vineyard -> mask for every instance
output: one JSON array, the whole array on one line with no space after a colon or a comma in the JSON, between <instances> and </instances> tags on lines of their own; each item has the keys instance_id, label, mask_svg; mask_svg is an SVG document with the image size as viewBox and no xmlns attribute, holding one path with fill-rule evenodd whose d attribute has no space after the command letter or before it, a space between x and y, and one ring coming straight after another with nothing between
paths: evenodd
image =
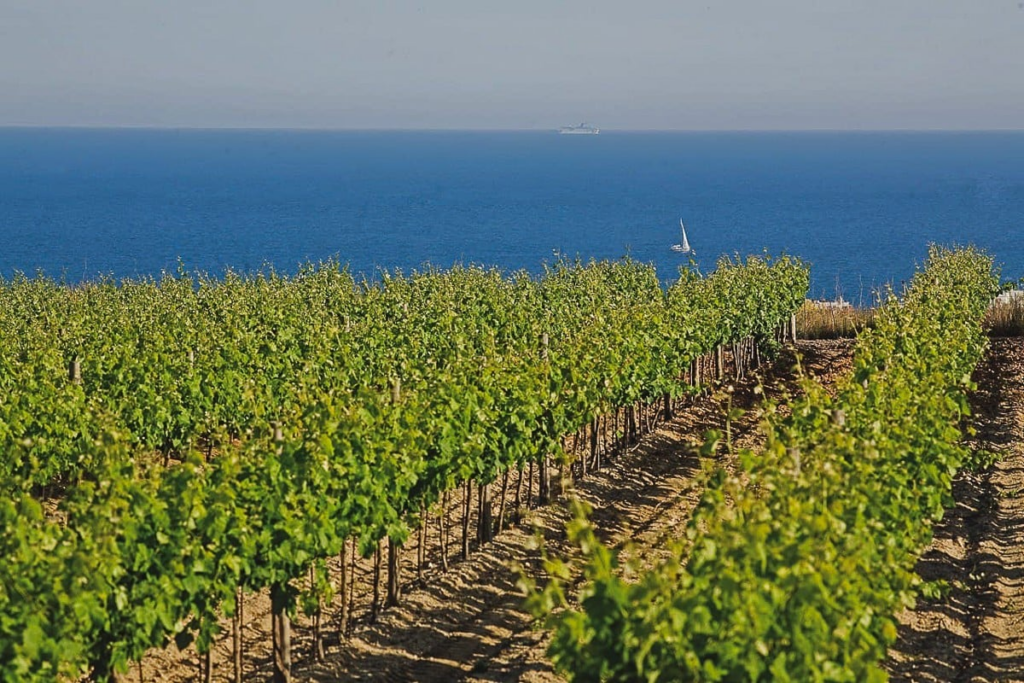
<instances>
[{"instance_id":1,"label":"vineyard","mask_svg":"<svg viewBox=\"0 0 1024 683\"><path fill-rule=\"evenodd\" d=\"M588 583L580 596L580 608L555 612L554 607L568 607L563 586L568 573L556 558L547 565L556 579L530 597L536 614L550 616L556 632L550 651L556 666L574 680L886 680L881 664L897 635L896 612L911 605L921 582L913 567L930 540L932 526L949 504L953 475L970 460L956 425L969 413L966 396L972 371L986 346L981 322L997 287L988 260L968 251L956 253L935 252L900 300L886 302L855 348L853 370L834 396L813 385L781 416L768 408L765 449L741 454L736 474L720 470L708 486L684 539L676 542L674 557L627 583L617 571L616 555L597 541L583 516L569 530L585 552Z\"/></svg>"},{"instance_id":2,"label":"vineyard","mask_svg":"<svg viewBox=\"0 0 1024 683\"><path fill-rule=\"evenodd\" d=\"M0 282L0 467L5 490L0 502L0 668L4 680L111 680L127 674L162 680L150 662L174 662L176 680L292 680L319 668L334 677L451 680L469 675L422 665L447 647L460 652L459 617L447 618L421 601L433 591L502 616L502 648L546 649L556 669L571 680L884 680L902 612L919 596L942 592L937 582L922 582L914 568L948 506L955 472L980 463L961 438L971 374L987 345L981 322L998 284L987 256L936 249L906 291L882 304L856 343L848 373L823 385L791 372L795 314L808 290L808 269L793 259L722 260L708 277L686 270L666 288L651 267L633 262L557 262L539 277L475 268L388 275L360 282L331 262L287 278L273 272L212 278L181 272L156 280L93 283L72 287L40 277ZM401 621L430 620L435 632L404 643L421 658L359 665L398 641ZM540 644L522 613L518 577L532 612L554 635ZM251 622L266 613L268 643L253 643ZM529 527L543 518L549 531L532 551ZM521 677L492 648L487 666ZM473 575L489 562L501 571ZM644 538L644 558L630 547ZM666 480L680 488L665 498Z\"/></svg>"},{"instance_id":3,"label":"vineyard","mask_svg":"<svg viewBox=\"0 0 1024 683\"><path fill-rule=\"evenodd\" d=\"M476 496L477 541L486 542L524 505L548 502L573 476L584 477L651 427L652 420L722 369L723 347L729 347L739 374L777 346L807 287L807 270L796 261L752 259L742 263L723 261L709 278L686 272L665 291L652 268L632 262L556 263L540 279L477 269L386 275L378 283L358 282L332 264L285 278L272 273L211 279L181 273L158 281L104 282L71 288L39 277L3 283L0 370L3 502L0 532L4 593L0 648L5 680L41 680L86 675L106 681L154 648L195 644L204 678L213 678L210 649L224 616L238 621L247 597L268 592L273 616L273 669L285 681L291 669L290 622L300 608L316 622L321 606L352 584L346 555L375 558L369 619L401 601L402 548L439 509L442 521L457 497L463 506L461 556L469 555L469 521ZM499 479L503 493L497 511L489 498ZM234 652L236 678L242 677L244 651ZM313 652L321 657L323 635L317 625ZM578 448L566 451L566 436L574 436ZM510 479L516 494L506 509Z\"/></svg>"}]
</instances>

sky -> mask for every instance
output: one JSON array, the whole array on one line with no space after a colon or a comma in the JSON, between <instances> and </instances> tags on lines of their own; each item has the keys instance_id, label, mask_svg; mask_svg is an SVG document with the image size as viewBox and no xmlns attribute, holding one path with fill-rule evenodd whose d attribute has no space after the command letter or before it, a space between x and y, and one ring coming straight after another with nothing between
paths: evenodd
<instances>
[{"instance_id":1,"label":"sky","mask_svg":"<svg viewBox=\"0 0 1024 683\"><path fill-rule=\"evenodd\" d=\"M380 129L546 129L586 121L605 129L645 130L904 129L1024 129L1024 2L1013 0L510 0L435 0L419 2L381 0L0 0L0 125L71 126L254 127Z\"/></svg>"}]
</instances>

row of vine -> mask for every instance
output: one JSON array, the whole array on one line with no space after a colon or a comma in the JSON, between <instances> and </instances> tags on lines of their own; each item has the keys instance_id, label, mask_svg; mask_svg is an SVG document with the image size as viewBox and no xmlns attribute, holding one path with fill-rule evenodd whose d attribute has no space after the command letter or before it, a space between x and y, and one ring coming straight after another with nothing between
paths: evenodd
<instances>
[{"instance_id":1,"label":"row of vine","mask_svg":"<svg viewBox=\"0 0 1024 683\"><path fill-rule=\"evenodd\" d=\"M207 653L225 615L235 615L242 595L269 589L273 603L276 669L288 675L287 620L299 606L314 614L335 589L325 564L355 538L362 555L374 553L383 537L399 549L427 509L466 481L486 485L510 470L534 462L543 476L552 458L565 461L561 436L578 431L606 411L687 391L679 379L699 355L748 337L770 346L775 328L793 314L807 290L807 270L796 261L752 258L743 263L724 260L709 278L686 272L665 292L651 267L633 262L555 263L540 279L475 268L384 275L379 282L358 282L332 264L288 278L273 273L213 279L181 273L155 281L101 282L73 288L41 278L2 282L0 313L0 483L6 493L0 500L0 667L4 680L44 680L88 674L103 681L171 638ZM300 592L295 579L312 575L311 589Z\"/></svg>"},{"instance_id":2,"label":"row of vine","mask_svg":"<svg viewBox=\"0 0 1024 683\"><path fill-rule=\"evenodd\" d=\"M622 578L618 553L598 543L582 509L569 533L584 548L586 583L572 608L565 593L570 569L555 557L547 562L554 579L541 588L532 587L530 603L536 614L549 618L555 635L549 651L557 667L573 680L646 681L728 680L775 681L878 681L887 679L879 665L896 636L895 612L911 604L917 591L930 589L913 573L916 559L930 541L931 527L951 502L951 477L971 459L957 427L968 411L970 376L986 345L980 322L997 286L990 258L971 249L952 251L935 248L902 297L889 299L856 344L853 370L834 396L808 380L805 397L793 402L787 418L770 408L764 453L741 452L736 474L720 471L713 477L684 538L675 543L672 559L629 580Z\"/></svg>"}]
</instances>

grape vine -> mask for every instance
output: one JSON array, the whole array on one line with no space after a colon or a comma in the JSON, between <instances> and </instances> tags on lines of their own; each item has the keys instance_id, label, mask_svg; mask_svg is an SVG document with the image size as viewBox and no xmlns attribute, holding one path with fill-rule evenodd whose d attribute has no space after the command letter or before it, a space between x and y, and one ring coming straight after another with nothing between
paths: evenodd
<instances>
[{"instance_id":1,"label":"grape vine","mask_svg":"<svg viewBox=\"0 0 1024 683\"><path fill-rule=\"evenodd\" d=\"M920 581L914 572L915 561L930 540L932 524L949 504L952 477L969 459L957 425L969 411L966 399L971 373L986 346L981 321L997 285L990 258L971 249L955 251L932 248L928 262L900 298L891 297L856 344L853 371L834 397L809 381L805 397L792 403L788 418L769 410L768 441L763 453L741 452L738 473L717 472L692 520L686 538L676 543L672 559L628 582L621 577L618 553L598 543L582 509L568 532L583 550L586 581L573 608L566 593L568 570L556 557L548 560L553 580L542 588L531 587L530 604L536 614L547 618L555 634L549 651L556 666L572 680L644 681L809 680L882 681L887 677L878 664L896 637L895 612L911 603Z\"/></svg>"},{"instance_id":2,"label":"grape vine","mask_svg":"<svg viewBox=\"0 0 1024 683\"><path fill-rule=\"evenodd\" d=\"M0 594L0 673L5 680L44 680L85 675L104 681L171 639L207 653L224 617L236 614L239 595L269 589L274 611L277 670L288 669L287 622L300 606L313 613L332 590L324 562L355 540L362 555L377 553L386 538L392 561L427 511L458 486L487 486L510 471L537 466L543 484L553 464L570 465L561 438L592 424L601 414L694 390L684 379L696 359L723 345L754 338L766 351L807 292L807 269L795 259L723 260L708 278L686 271L666 292L652 267L634 262L556 262L539 278L479 268L383 274L378 281L358 281L334 263L305 268L292 278L269 272L213 278L181 272L156 280L104 281L71 287L39 277L0 283L0 447L2 588ZM320 579L305 593L296 586L311 572Z\"/></svg>"}]
</instances>

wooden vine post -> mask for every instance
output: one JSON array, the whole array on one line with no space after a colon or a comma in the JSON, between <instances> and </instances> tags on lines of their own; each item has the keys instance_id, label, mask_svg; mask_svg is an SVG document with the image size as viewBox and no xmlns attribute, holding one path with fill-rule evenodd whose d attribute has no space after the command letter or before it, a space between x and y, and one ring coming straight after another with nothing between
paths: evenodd
<instances>
[{"instance_id":1,"label":"wooden vine post","mask_svg":"<svg viewBox=\"0 0 1024 683\"><path fill-rule=\"evenodd\" d=\"M506 498L509 486L510 472L507 468L503 475L502 485L500 497L499 509L497 525L497 532L500 533L504 528L506 505Z\"/></svg>"},{"instance_id":2,"label":"wooden vine post","mask_svg":"<svg viewBox=\"0 0 1024 683\"><path fill-rule=\"evenodd\" d=\"M514 519L514 523L518 524L521 520L522 496L521 496L524 478L525 468L523 464L518 465L518 477L513 501Z\"/></svg>"},{"instance_id":3,"label":"wooden vine post","mask_svg":"<svg viewBox=\"0 0 1024 683\"><path fill-rule=\"evenodd\" d=\"M425 560L425 546L427 538L427 512L425 506L421 503L419 518L417 550L417 581L422 584L423 578L423 572Z\"/></svg>"},{"instance_id":4,"label":"wooden vine post","mask_svg":"<svg viewBox=\"0 0 1024 683\"><path fill-rule=\"evenodd\" d=\"M244 621L243 609L244 593L241 587L236 588L236 601L235 610L232 621L232 650L234 674L233 683L242 683L243 677L242 652L243 651L242 634L242 628Z\"/></svg>"},{"instance_id":5,"label":"wooden vine post","mask_svg":"<svg viewBox=\"0 0 1024 683\"><path fill-rule=\"evenodd\" d=\"M529 472L526 480L527 484L527 494L526 507L529 509L533 507L533 483L534 461L532 458L529 462Z\"/></svg>"},{"instance_id":6,"label":"wooden vine post","mask_svg":"<svg viewBox=\"0 0 1024 683\"><path fill-rule=\"evenodd\" d=\"M346 591L349 578L349 573L347 569L347 550L349 539L344 539L342 543L339 557L340 571L339 593L341 600L339 622L339 631L342 637L347 633L349 614L348 603L346 599L347 595Z\"/></svg>"},{"instance_id":7,"label":"wooden vine post","mask_svg":"<svg viewBox=\"0 0 1024 683\"><path fill-rule=\"evenodd\" d=\"M546 453L539 462L539 483L538 500L540 505L547 504L550 500L550 471L549 458ZM549 358L548 353L549 338L546 332L542 334L541 343L541 360L546 364Z\"/></svg>"},{"instance_id":8,"label":"wooden vine post","mask_svg":"<svg viewBox=\"0 0 1024 683\"><path fill-rule=\"evenodd\" d=\"M288 592L286 584L278 582L271 585L270 593L272 616L273 679L275 683L291 683L291 630L290 619L287 612L288 602ZM274 425L274 441L279 444L284 441L280 425Z\"/></svg>"},{"instance_id":9,"label":"wooden vine post","mask_svg":"<svg viewBox=\"0 0 1024 683\"><path fill-rule=\"evenodd\" d=\"M274 683L291 683L291 637L290 620L287 613L287 590L282 584L276 583L271 586L272 630L273 652L273 677Z\"/></svg>"},{"instance_id":10,"label":"wooden vine post","mask_svg":"<svg viewBox=\"0 0 1024 683\"><path fill-rule=\"evenodd\" d=\"M447 553L448 537L447 520L449 493L446 489L443 494L440 509L438 516L438 531L442 570L445 574L449 571L448 552Z\"/></svg>"},{"instance_id":11,"label":"wooden vine post","mask_svg":"<svg viewBox=\"0 0 1024 683\"><path fill-rule=\"evenodd\" d=\"M74 384L81 385L82 383L82 377L80 359L76 357L69 363L68 371L69 377L69 381Z\"/></svg>"},{"instance_id":12,"label":"wooden vine post","mask_svg":"<svg viewBox=\"0 0 1024 683\"><path fill-rule=\"evenodd\" d=\"M494 502L494 492L490 484L484 484L481 494L482 517L481 522L483 529L483 542L490 542L495 537Z\"/></svg>"},{"instance_id":13,"label":"wooden vine post","mask_svg":"<svg viewBox=\"0 0 1024 683\"><path fill-rule=\"evenodd\" d=\"M462 524L461 549L461 559L464 561L468 559L470 554L469 535L469 530L472 507L472 480L467 479L464 485L464 498Z\"/></svg>"},{"instance_id":14,"label":"wooden vine post","mask_svg":"<svg viewBox=\"0 0 1024 683\"><path fill-rule=\"evenodd\" d=\"M385 607L389 607L398 606L400 599L400 568L401 544L388 537L388 564L387 591L385 603Z\"/></svg>"},{"instance_id":15,"label":"wooden vine post","mask_svg":"<svg viewBox=\"0 0 1024 683\"><path fill-rule=\"evenodd\" d=\"M401 544L389 537L388 542L388 571L385 607L398 606L400 599L400 582ZM401 398L401 379L397 377L393 380L391 395L392 405L397 407Z\"/></svg>"},{"instance_id":16,"label":"wooden vine post","mask_svg":"<svg viewBox=\"0 0 1024 683\"><path fill-rule=\"evenodd\" d=\"M611 443L613 452L617 450L620 447L618 433L619 435L619 418L620 410L617 406L613 408L613 420L611 432L613 441Z\"/></svg>"},{"instance_id":17,"label":"wooden vine post","mask_svg":"<svg viewBox=\"0 0 1024 683\"><path fill-rule=\"evenodd\" d=\"M210 643L202 657L201 666L203 673L202 679L204 683L212 683L213 679L213 669L212 650L213 644Z\"/></svg>"},{"instance_id":18,"label":"wooden vine post","mask_svg":"<svg viewBox=\"0 0 1024 683\"><path fill-rule=\"evenodd\" d=\"M550 469L549 456L545 454L539 464L539 479L538 502L541 506L549 503L551 499L550 490Z\"/></svg>"},{"instance_id":19,"label":"wooden vine post","mask_svg":"<svg viewBox=\"0 0 1024 683\"><path fill-rule=\"evenodd\" d=\"M379 539L375 545L373 559L373 573L372 600L370 610L370 623L376 623L378 617L380 597L381 553L381 542Z\"/></svg>"},{"instance_id":20,"label":"wooden vine post","mask_svg":"<svg viewBox=\"0 0 1024 683\"><path fill-rule=\"evenodd\" d=\"M349 591L347 603L347 611L348 619L351 620L351 616L354 612L356 579L357 560L359 555L356 538L352 538L352 550L350 554L349 575Z\"/></svg>"},{"instance_id":21,"label":"wooden vine post","mask_svg":"<svg viewBox=\"0 0 1024 683\"><path fill-rule=\"evenodd\" d=\"M579 476L581 480L585 478L587 474L587 466L588 462L586 445L581 445L584 440L586 427L577 432L574 440L573 451L570 456L579 462ZM569 476L563 476L562 491L564 495L566 488L565 480L571 477L572 473L571 463L568 469Z\"/></svg>"},{"instance_id":22,"label":"wooden vine post","mask_svg":"<svg viewBox=\"0 0 1024 683\"><path fill-rule=\"evenodd\" d=\"M318 593L316 608L312 618L313 643L314 659L318 662L323 662L325 659L325 654L322 627L323 602L316 587L316 571L315 566L310 566L309 571L309 576L310 590Z\"/></svg>"}]
</instances>

